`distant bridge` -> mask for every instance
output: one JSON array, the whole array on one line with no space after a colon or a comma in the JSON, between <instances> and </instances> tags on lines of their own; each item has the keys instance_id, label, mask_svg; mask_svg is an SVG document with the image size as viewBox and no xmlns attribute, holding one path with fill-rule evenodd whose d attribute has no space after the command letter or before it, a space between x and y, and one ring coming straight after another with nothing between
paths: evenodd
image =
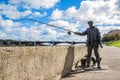
<instances>
[{"instance_id":1,"label":"distant bridge","mask_svg":"<svg viewBox=\"0 0 120 80\"><path fill-rule=\"evenodd\" d=\"M80 44L85 44L87 42L83 42L69 41L0 41L0 46L38 46L51 45L55 46L56 45L66 43L71 45Z\"/></svg>"}]
</instances>

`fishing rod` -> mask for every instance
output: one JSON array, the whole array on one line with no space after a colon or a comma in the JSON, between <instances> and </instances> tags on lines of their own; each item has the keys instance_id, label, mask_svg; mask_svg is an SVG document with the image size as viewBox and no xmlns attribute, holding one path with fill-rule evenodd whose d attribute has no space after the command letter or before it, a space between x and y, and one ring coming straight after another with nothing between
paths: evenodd
<instances>
[{"instance_id":1,"label":"fishing rod","mask_svg":"<svg viewBox=\"0 0 120 80\"><path fill-rule=\"evenodd\" d=\"M58 28L63 30L68 31L69 36L70 35L72 31L73 34L75 32L64 28L63 28L50 24L43 22L33 19L21 19L19 20L15 20L13 21L18 21L27 20L37 22L39 23L49 25L47 26Z\"/></svg>"}]
</instances>

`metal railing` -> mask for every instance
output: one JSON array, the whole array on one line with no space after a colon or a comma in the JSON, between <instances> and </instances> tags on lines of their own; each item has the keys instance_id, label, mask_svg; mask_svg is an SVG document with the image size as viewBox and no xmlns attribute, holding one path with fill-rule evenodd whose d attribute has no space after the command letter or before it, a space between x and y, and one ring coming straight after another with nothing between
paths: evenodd
<instances>
[{"instance_id":1,"label":"metal railing","mask_svg":"<svg viewBox=\"0 0 120 80\"><path fill-rule=\"evenodd\" d=\"M82 42L68 41L0 41L0 46L46 46L46 44L54 46L59 44L63 44L66 43L71 45L80 44L84 44L87 42Z\"/></svg>"}]
</instances>

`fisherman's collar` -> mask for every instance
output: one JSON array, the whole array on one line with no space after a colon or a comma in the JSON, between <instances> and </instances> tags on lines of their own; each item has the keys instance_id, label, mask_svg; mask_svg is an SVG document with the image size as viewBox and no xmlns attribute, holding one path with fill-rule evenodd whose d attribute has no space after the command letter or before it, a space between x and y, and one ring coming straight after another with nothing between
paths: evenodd
<instances>
[{"instance_id":1,"label":"fisherman's collar","mask_svg":"<svg viewBox=\"0 0 120 80\"><path fill-rule=\"evenodd\" d=\"M91 28L95 28L95 26L91 26L93 27L89 27Z\"/></svg>"}]
</instances>

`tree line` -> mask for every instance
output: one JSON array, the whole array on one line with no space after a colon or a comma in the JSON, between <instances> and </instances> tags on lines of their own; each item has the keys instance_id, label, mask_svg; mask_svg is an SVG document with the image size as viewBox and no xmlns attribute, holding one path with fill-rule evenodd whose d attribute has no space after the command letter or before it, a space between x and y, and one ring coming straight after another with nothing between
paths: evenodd
<instances>
[{"instance_id":1,"label":"tree line","mask_svg":"<svg viewBox=\"0 0 120 80\"><path fill-rule=\"evenodd\" d=\"M117 34L111 35L103 36L102 41L105 42L117 40L120 40L120 33L115 33Z\"/></svg>"}]
</instances>

